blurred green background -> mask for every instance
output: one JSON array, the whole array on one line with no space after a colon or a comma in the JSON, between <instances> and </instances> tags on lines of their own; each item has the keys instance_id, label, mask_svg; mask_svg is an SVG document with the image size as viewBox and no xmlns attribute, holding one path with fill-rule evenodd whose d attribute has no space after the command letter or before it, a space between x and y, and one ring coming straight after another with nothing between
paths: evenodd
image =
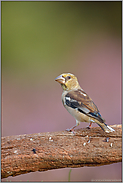
<instances>
[{"instance_id":1,"label":"blurred green background","mask_svg":"<svg viewBox=\"0 0 123 183\"><path fill-rule=\"evenodd\" d=\"M10 75L15 75L20 79L27 79L33 84L37 80L41 80L42 76L47 78L47 73L51 74L57 70L60 71L66 68L73 67L76 61L72 56L76 50L75 49L77 45L84 47L89 44L90 38L92 40L93 34L97 34L106 32L113 36L121 37L121 2L39 2L35 2L2 2L2 68L3 74Z\"/></svg>"},{"instance_id":2,"label":"blurred green background","mask_svg":"<svg viewBox=\"0 0 123 183\"><path fill-rule=\"evenodd\" d=\"M102 115L106 120L107 124L121 124L121 27L122 23L121 20L122 2L118 1L84 2L62 2L22 1L17 2L1 1L1 12L2 54L2 136L37 133L42 132L64 130L74 125L75 121L63 107L61 101L62 88L54 80L58 75L64 72L70 72L76 75L83 89L88 93L100 110ZM71 181L111 180L121 180L121 163L97 167L83 167L79 169L72 169L71 176ZM2 181L50 181L68 181L69 168L68 169L54 170L41 173L37 172L15 177L10 177ZM88 124L83 123L78 128L86 127Z\"/></svg>"}]
</instances>

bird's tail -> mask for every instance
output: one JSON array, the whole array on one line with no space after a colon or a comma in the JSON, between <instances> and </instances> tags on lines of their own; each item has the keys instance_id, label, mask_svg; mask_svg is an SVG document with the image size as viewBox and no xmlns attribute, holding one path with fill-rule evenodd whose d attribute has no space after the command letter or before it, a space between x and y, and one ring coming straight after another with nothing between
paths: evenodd
<instances>
[{"instance_id":1,"label":"bird's tail","mask_svg":"<svg viewBox=\"0 0 123 183\"><path fill-rule=\"evenodd\" d=\"M101 122L96 123L106 132L108 133L111 132L116 131L114 129L107 125L107 124L103 122L104 123Z\"/></svg>"}]
</instances>

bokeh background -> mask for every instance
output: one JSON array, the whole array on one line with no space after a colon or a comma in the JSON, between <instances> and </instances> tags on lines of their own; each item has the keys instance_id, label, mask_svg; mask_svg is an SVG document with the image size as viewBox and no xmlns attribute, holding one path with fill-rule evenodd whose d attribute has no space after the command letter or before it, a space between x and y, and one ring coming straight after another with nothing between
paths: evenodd
<instances>
[{"instance_id":1,"label":"bokeh background","mask_svg":"<svg viewBox=\"0 0 123 183\"><path fill-rule=\"evenodd\" d=\"M121 11L122 5L120 1L98 2L43 2L39 1L35 2L7 2L3 1L1 5L2 12L1 16L2 30L2 136L6 136L44 132L62 131L74 125L76 120L66 111L62 105L61 99L62 87L54 80L60 73L69 72L77 76L81 86L90 96L98 107L107 124L121 124ZM74 168L71 172L71 181L121 181L121 163L114 164L97 167L90 167ZM36 172L4 179L1 181L68 181L68 175L71 168L64 168L66 169L52 170L45 172ZM88 123L81 123L78 128L86 127Z\"/></svg>"}]
</instances>

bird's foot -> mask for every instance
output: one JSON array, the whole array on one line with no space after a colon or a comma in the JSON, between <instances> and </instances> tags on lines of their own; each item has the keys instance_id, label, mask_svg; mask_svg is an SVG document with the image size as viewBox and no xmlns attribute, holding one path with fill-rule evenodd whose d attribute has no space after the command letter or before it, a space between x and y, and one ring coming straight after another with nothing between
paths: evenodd
<instances>
[{"instance_id":1,"label":"bird's foot","mask_svg":"<svg viewBox=\"0 0 123 183\"><path fill-rule=\"evenodd\" d=\"M69 129L66 129L66 131L71 132L73 130Z\"/></svg>"},{"instance_id":2,"label":"bird's foot","mask_svg":"<svg viewBox=\"0 0 123 183\"><path fill-rule=\"evenodd\" d=\"M75 134L75 131L72 129L66 129L66 131L71 132L74 134Z\"/></svg>"},{"instance_id":3,"label":"bird's foot","mask_svg":"<svg viewBox=\"0 0 123 183\"><path fill-rule=\"evenodd\" d=\"M88 129L91 129L92 126L92 122L90 122L89 126L85 127Z\"/></svg>"},{"instance_id":4,"label":"bird's foot","mask_svg":"<svg viewBox=\"0 0 123 183\"><path fill-rule=\"evenodd\" d=\"M85 127L88 129L91 129L91 127L89 126Z\"/></svg>"}]
</instances>

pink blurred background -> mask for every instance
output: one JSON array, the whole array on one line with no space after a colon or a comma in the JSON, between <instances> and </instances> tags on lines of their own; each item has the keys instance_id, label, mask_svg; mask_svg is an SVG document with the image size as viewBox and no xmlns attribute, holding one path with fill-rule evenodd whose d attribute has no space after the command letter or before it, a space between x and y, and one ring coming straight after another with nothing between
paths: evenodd
<instances>
[{"instance_id":1,"label":"pink blurred background","mask_svg":"<svg viewBox=\"0 0 123 183\"><path fill-rule=\"evenodd\" d=\"M98 20L92 15L92 22L90 21L91 15L87 13L85 19L77 13L84 7L88 13L90 6L89 2L79 4L79 2L72 4L61 3L62 11L58 2L47 2L42 5L40 1L40 6L31 2L21 2L18 6L18 2L14 3L8 2L2 2L2 86L2 136L6 136L44 132L61 131L71 127L75 124L75 120L66 110L63 106L61 101L62 87L54 80L58 75L65 72L69 72L76 75L82 88L88 93L98 107L102 116L108 125L121 124L121 31L120 27L115 33L115 26L109 29L107 25L110 21L105 25L105 22L108 16ZM97 167L85 167L72 169L71 176L71 181L121 181L121 163L114 164ZM1 181L68 181L68 176L70 168L54 170L52 170L45 172L36 172L4 179ZM31 11L31 10L35 11L33 7L41 13L39 23L42 25L43 20L48 33L43 32L41 26L36 39L36 32L34 38L28 37L28 33L39 30L38 24L33 24L37 19ZM106 5L108 10L108 4L98 4L92 4L95 9L102 10L101 6ZM24 14L15 12L15 5L18 10L25 10ZM87 126L87 123L81 123L78 128L82 128ZM26 20L31 22L32 28L26 26ZM101 13L97 11L96 17L103 16L103 10ZM11 15L10 24L12 21L12 25L8 25L7 18ZM14 14L5 14L9 11L12 13L17 13L16 20ZM120 7L120 4L109 4L115 7ZM40 8L45 9L44 14L40 12ZM13 32L16 27L18 35ZM25 22L20 22L21 18L24 18ZM7 33L6 31L7 26L10 26L8 31ZM117 20L120 22L120 13ZM55 19L49 20L50 16ZM14 21L18 21L18 24L13 23ZM79 27L80 21L83 26ZM61 10L61 15L59 15L59 10ZM29 12L32 17L28 17ZM74 24L69 22L74 20ZM49 9L51 14L48 16ZM45 13L48 17L44 18ZM27 6L30 10L26 10ZM19 30L21 26L23 30ZM51 36L48 40L47 36ZM53 7L56 13L52 10ZM73 15L73 10L76 14ZM90 26L90 22L93 24ZM52 32L54 29L55 33ZM75 6L77 11L75 11ZM113 21L113 16L111 20Z\"/></svg>"}]
</instances>

